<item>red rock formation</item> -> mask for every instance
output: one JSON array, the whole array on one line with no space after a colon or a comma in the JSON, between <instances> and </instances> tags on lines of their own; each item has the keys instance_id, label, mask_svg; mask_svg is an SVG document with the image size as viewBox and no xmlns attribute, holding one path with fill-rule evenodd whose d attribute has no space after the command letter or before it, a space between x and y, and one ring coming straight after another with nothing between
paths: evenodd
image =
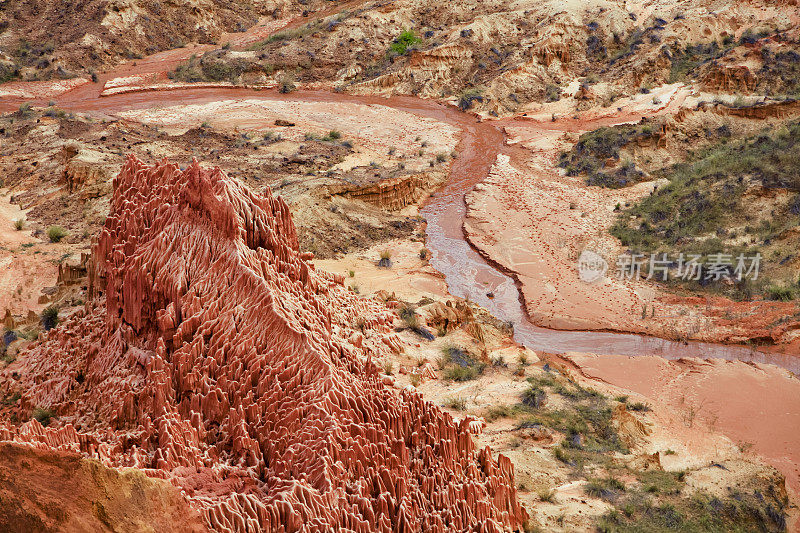
<instances>
[{"instance_id":1,"label":"red rock formation","mask_svg":"<svg viewBox=\"0 0 800 533\"><path fill-rule=\"evenodd\" d=\"M79 262L62 262L58 264L58 272L57 283L60 285L71 285L77 283L86 277L88 265L90 258L90 254L86 253L82 253Z\"/></svg>"},{"instance_id":2,"label":"red rock formation","mask_svg":"<svg viewBox=\"0 0 800 533\"><path fill-rule=\"evenodd\" d=\"M701 81L703 88L712 91L720 91L731 92L740 91L748 93L754 91L758 82L756 77L746 65L715 65L704 75Z\"/></svg>"},{"instance_id":3,"label":"red rock formation","mask_svg":"<svg viewBox=\"0 0 800 533\"><path fill-rule=\"evenodd\" d=\"M503 455L495 462L488 448L477 451L469 434L469 420L458 422L416 393L386 388L371 358L387 354L392 314L379 300L359 298L342 287L340 279L314 269L299 252L294 225L283 199L256 195L217 170L202 170L195 162L185 171L165 162L149 167L131 156L115 181L111 211L94 251L90 274L93 298L84 311L45 336L37 346L0 374L1 389L22 393L13 410L26 418L34 406L49 406L57 416L46 429L34 420L18 426L8 421L0 425L0 440L27 442L36 447L76 451L115 467L136 467L176 484L213 531L496 531L517 529L526 516L517 502L512 465ZM349 325L353 316L365 318L364 336Z\"/></svg>"},{"instance_id":4,"label":"red rock formation","mask_svg":"<svg viewBox=\"0 0 800 533\"><path fill-rule=\"evenodd\" d=\"M400 177L390 178L367 184L340 184L328 186L328 196L338 195L366 202L384 209L393 210L399 210L420 200L426 192L429 185L424 176L412 174L408 174Z\"/></svg>"}]
</instances>

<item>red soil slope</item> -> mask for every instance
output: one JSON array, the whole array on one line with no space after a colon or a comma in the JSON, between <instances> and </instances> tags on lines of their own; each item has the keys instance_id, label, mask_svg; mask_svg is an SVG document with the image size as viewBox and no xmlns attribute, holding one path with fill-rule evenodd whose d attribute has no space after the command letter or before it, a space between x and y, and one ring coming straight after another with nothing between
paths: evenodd
<instances>
[{"instance_id":1,"label":"red soil slope","mask_svg":"<svg viewBox=\"0 0 800 533\"><path fill-rule=\"evenodd\" d=\"M316 271L299 251L295 229L283 199L254 194L218 170L202 170L196 162L184 171L166 162L150 167L131 157L115 181L111 212L94 250L91 285L95 297L83 313L47 334L32 350L0 374L0 392L22 394L0 424L0 439L31 443L38 447L77 451L113 467L133 466L176 484L213 531L494 531L516 529L526 517L517 501L511 462L505 456L493 461L488 449L476 450L466 427L414 393L393 391L382 384L374 361L399 341L391 334L391 313L377 300L357 298L330 274ZM57 416L46 429L34 420L17 426L12 417L27 419L34 406L49 406Z\"/></svg>"}]
</instances>

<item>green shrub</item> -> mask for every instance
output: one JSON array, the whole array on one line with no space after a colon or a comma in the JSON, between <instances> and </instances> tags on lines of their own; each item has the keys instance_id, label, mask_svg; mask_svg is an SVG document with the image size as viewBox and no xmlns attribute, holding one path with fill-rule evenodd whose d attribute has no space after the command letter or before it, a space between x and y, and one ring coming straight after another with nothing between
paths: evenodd
<instances>
[{"instance_id":1,"label":"green shrub","mask_svg":"<svg viewBox=\"0 0 800 533\"><path fill-rule=\"evenodd\" d=\"M296 91L296 86L293 80L287 77L286 77L279 81L279 92L285 94L286 94Z\"/></svg>"},{"instance_id":2,"label":"green shrub","mask_svg":"<svg viewBox=\"0 0 800 533\"><path fill-rule=\"evenodd\" d=\"M444 400L443 405L446 407L459 411L466 411L466 406L467 401L465 398L455 397L449 397Z\"/></svg>"},{"instance_id":3,"label":"green shrub","mask_svg":"<svg viewBox=\"0 0 800 533\"><path fill-rule=\"evenodd\" d=\"M59 320L59 311L57 307L52 305L43 310L41 316L41 323L43 328L47 331L53 328L58 324Z\"/></svg>"},{"instance_id":4,"label":"green shrub","mask_svg":"<svg viewBox=\"0 0 800 533\"><path fill-rule=\"evenodd\" d=\"M463 382L476 379L481 373L477 367L473 366L464 367L460 366L452 366L452 367L445 369L443 376L446 380L451 381Z\"/></svg>"},{"instance_id":5,"label":"green shrub","mask_svg":"<svg viewBox=\"0 0 800 533\"><path fill-rule=\"evenodd\" d=\"M641 402L635 402L628 405L628 409L632 411L641 412L649 412L651 409L649 405L645 403Z\"/></svg>"},{"instance_id":6,"label":"green shrub","mask_svg":"<svg viewBox=\"0 0 800 533\"><path fill-rule=\"evenodd\" d=\"M404 30L390 46L390 50L397 55L402 55L406 54L409 48L418 43L422 40L418 37L417 37L413 30Z\"/></svg>"},{"instance_id":7,"label":"green shrub","mask_svg":"<svg viewBox=\"0 0 800 533\"><path fill-rule=\"evenodd\" d=\"M613 477L609 477L602 479L591 479L584 488L584 492L590 496L608 501L615 501L619 495L621 493L625 491L625 485L619 480Z\"/></svg>"},{"instance_id":8,"label":"green shrub","mask_svg":"<svg viewBox=\"0 0 800 533\"><path fill-rule=\"evenodd\" d=\"M470 88L463 91L459 98L458 106L462 111L466 111L470 109L474 106L474 101L483 102L482 90L477 88ZM423 143L423 147L427 144Z\"/></svg>"},{"instance_id":9,"label":"green shrub","mask_svg":"<svg viewBox=\"0 0 800 533\"><path fill-rule=\"evenodd\" d=\"M545 88L545 98L547 102L555 102L561 99L561 88L557 85L551 84L547 84Z\"/></svg>"},{"instance_id":10,"label":"green shrub","mask_svg":"<svg viewBox=\"0 0 800 533\"><path fill-rule=\"evenodd\" d=\"M586 181L588 185L595 185L610 188L619 188L632 185L642 180L644 174L638 170L632 161L626 161L613 169L606 169L606 161L611 160L620 160L620 149L638 138L650 137L654 129L648 123L640 125L627 125L612 127L605 127L583 134L572 149L560 154L558 163L570 176L587 175Z\"/></svg>"},{"instance_id":11,"label":"green shrub","mask_svg":"<svg viewBox=\"0 0 800 533\"><path fill-rule=\"evenodd\" d=\"M32 411L32 418L36 420L44 426L48 426L51 420L56 415L49 408L37 407Z\"/></svg>"},{"instance_id":12,"label":"green shrub","mask_svg":"<svg viewBox=\"0 0 800 533\"><path fill-rule=\"evenodd\" d=\"M522 399L522 403L527 406L536 409L541 408L546 403L546 395L545 391L538 387L533 386L523 392Z\"/></svg>"},{"instance_id":13,"label":"green shrub","mask_svg":"<svg viewBox=\"0 0 800 533\"><path fill-rule=\"evenodd\" d=\"M14 80L20 77L20 67L16 63L12 63L0 62L0 83L3 83Z\"/></svg>"},{"instance_id":14,"label":"green shrub","mask_svg":"<svg viewBox=\"0 0 800 533\"><path fill-rule=\"evenodd\" d=\"M796 298L795 291L791 287L785 286L776 285L772 285L767 288L767 295L770 300L779 301L790 301Z\"/></svg>"},{"instance_id":15,"label":"green shrub","mask_svg":"<svg viewBox=\"0 0 800 533\"><path fill-rule=\"evenodd\" d=\"M24 223L25 223L24 219L16 219L13 224L14 229L18 231L21 231L24 227Z\"/></svg>"},{"instance_id":16,"label":"green shrub","mask_svg":"<svg viewBox=\"0 0 800 533\"><path fill-rule=\"evenodd\" d=\"M19 107L18 111L18 115L23 118L27 118L31 117L34 113L31 107L31 104L26 102L27 103L22 103Z\"/></svg>"},{"instance_id":17,"label":"green shrub","mask_svg":"<svg viewBox=\"0 0 800 533\"><path fill-rule=\"evenodd\" d=\"M732 41L724 42L722 48L715 40L707 43L701 43L690 45L683 47L678 46L673 48L670 71L668 78L668 83L673 83L686 81L695 74L702 65L712 62L719 58L729 51L734 45Z\"/></svg>"},{"instance_id":18,"label":"green shrub","mask_svg":"<svg viewBox=\"0 0 800 533\"><path fill-rule=\"evenodd\" d=\"M56 225L52 226L48 227L47 232L48 237L51 242L55 243L59 242L69 234L63 227Z\"/></svg>"},{"instance_id":19,"label":"green shrub","mask_svg":"<svg viewBox=\"0 0 800 533\"><path fill-rule=\"evenodd\" d=\"M250 60L238 58L231 58L217 52L206 52L200 59L194 53L187 61L179 65L172 71L168 73L169 78L186 82L193 83L202 81L219 82L227 81L233 83L237 83L241 75L248 71L260 71L268 74L272 72L272 67L264 65Z\"/></svg>"},{"instance_id":20,"label":"green shrub","mask_svg":"<svg viewBox=\"0 0 800 533\"><path fill-rule=\"evenodd\" d=\"M419 328L419 317L416 312L416 309L412 306L407 304L403 304L398 310L398 314L408 327L413 330Z\"/></svg>"},{"instance_id":21,"label":"green shrub","mask_svg":"<svg viewBox=\"0 0 800 533\"><path fill-rule=\"evenodd\" d=\"M493 422L501 418L510 418L516 416L519 412L519 410L513 406L503 405L489 407L483 416L487 422Z\"/></svg>"}]
</instances>

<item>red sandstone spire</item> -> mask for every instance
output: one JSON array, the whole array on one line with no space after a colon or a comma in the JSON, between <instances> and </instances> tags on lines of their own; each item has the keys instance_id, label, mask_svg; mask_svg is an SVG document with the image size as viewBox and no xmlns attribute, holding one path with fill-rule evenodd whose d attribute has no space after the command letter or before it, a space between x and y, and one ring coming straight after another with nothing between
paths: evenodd
<instances>
[{"instance_id":1,"label":"red sandstone spire","mask_svg":"<svg viewBox=\"0 0 800 533\"><path fill-rule=\"evenodd\" d=\"M195 160L185 171L165 161L151 167L130 156L115 183L110 215L94 249L91 283L95 297L84 313L67 321L0 377L1 383L23 392L23 408L49 404L59 417L54 427L42 428L38 422L0 426L0 440L28 441L36 446L75 450L111 465L144 468L149 475L170 479L203 514L210 529L221 531L394 531L494 531L518 529L526 516L517 501L511 463L505 456L493 461L488 448L477 452L466 427L414 393L395 391L382 384L371 360L389 351L391 314L378 300L355 297L330 274L316 271L301 255L288 208L283 199L256 195L218 170L203 170ZM363 317L374 334L364 339L350 327L351 316ZM9 377L12 369L22 377L16 382Z\"/></svg>"}]
</instances>

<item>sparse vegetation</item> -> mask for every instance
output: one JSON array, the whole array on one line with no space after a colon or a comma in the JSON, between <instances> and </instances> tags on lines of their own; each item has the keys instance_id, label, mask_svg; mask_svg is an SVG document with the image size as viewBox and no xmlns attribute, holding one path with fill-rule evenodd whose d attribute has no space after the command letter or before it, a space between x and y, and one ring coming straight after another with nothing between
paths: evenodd
<instances>
[{"instance_id":1,"label":"sparse vegetation","mask_svg":"<svg viewBox=\"0 0 800 533\"><path fill-rule=\"evenodd\" d=\"M47 232L48 238L51 242L55 243L59 242L69 234L63 227L56 225L52 226L48 227Z\"/></svg>"},{"instance_id":2,"label":"sparse vegetation","mask_svg":"<svg viewBox=\"0 0 800 533\"><path fill-rule=\"evenodd\" d=\"M624 493L614 490L612 498L615 508L599 518L596 529L601 532L611 532L630 533L646 531L656 533L675 531L689 532L726 531L736 532L755 531L775 532L786 531L785 503L774 495L765 495L758 491L751 493L732 491L727 498L712 496L699 491L687 497L681 494L680 488L684 486L679 473L658 472L670 488L665 490L652 488L656 486L646 482L649 472L639 476L643 482L641 489L633 490L629 489ZM654 501L653 494L659 494L658 500Z\"/></svg>"},{"instance_id":3,"label":"sparse vegetation","mask_svg":"<svg viewBox=\"0 0 800 533\"><path fill-rule=\"evenodd\" d=\"M484 99L482 95L483 91L478 88L470 88L462 92L459 98L458 106L462 111L466 111L470 109L474 106L474 101L483 102Z\"/></svg>"},{"instance_id":4,"label":"sparse vegetation","mask_svg":"<svg viewBox=\"0 0 800 533\"><path fill-rule=\"evenodd\" d=\"M629 125L613 127L604 127L582 135L576 144L571 150L560 155L559 164L569 176L586 175L586 184L612 188L620 188L635 184L643 179L644 175L632 161L625 161L621 164L616 163L620 158L620 149L635 140L651 136L653 131L651 126L647 123L633 126ZM609 161L614 161L615 168L608 169Z\"/></svg>"},{"instance_id":5,"label":"sparse vegetation","mask_svg":"<svg viewBox=\"0 0 800 533\"><path fill-rule=\"evenodd\" d=\"M285 73L279 78L278 82L279 92L283 94L287 94L295 91L297 87L296 86L294 79L291 75Z\"/></svg>"},{"instance_id":6,"label":"sparse vegetation","mask_svg":"<svg viewBox=\"0 0 800 533\"><path fill-rule=\"evenodd\" d=\"M538 409L544 406L547 397L545 391L541 388L536 386L532 386L525 390L522 395L522 404L534 409Z\"/></svg>"},{"instance_id":7,"label":"sparse vegetation","mask_svg":"<svg viewBox=\"0 0 800 533\"><path fill-rule=\"evenodd\" d=\"M545 100L548 102L555 102L561 99L561 88L557 85L552 84L548 84L545 88Z\"/></svg>"},{"instance_id":8,"label":"sparse vegetation","mask_svg":"<svg viewBox=\"0 0 800 533\"><path fill-rule=\"evenodd\" d=\"M390 51L396 55L404 55L413 47L422 40L415 34L413 30L404 30L390 46Z\"/></svg>"},{"instance_id":9,"label":"sparse vegetation","mask_svg":"<svg viewBox=\"0 0 800 533\"><path fill-rule=\"evenodd\" d=\"M31 418L36 420L44 426L48 426L51 421L55 416L55 415L51 409L43 407L37 407L32 410Z\"/></svg>"},{"instance_id":10,"label":"sparse vegetation","mask_svg":"<svg viewBox=\"0 0 800 533\"><path fill-rule=\"evenodd\" d=\"M416 310L413 306L408 304L405 304L400 306L398 310L398 314L405 323L408 328L414 329L419 327L419 317L416 312Z\"/></svg>"},{"instance_id":11,"label":"sparse vegetation","mask_svg":"<svg viewBox=\"0 0 800 533\"><path fill-rule=\"evenodd\" d=\"M651 409L649 405L645 403L641 402L635 402L628 405L628 409L635 412L649 412Z\"/></svg>"},{"instance_id":12,"label":"sparse vegetation","mask_svg":"<svg viewBox=\"0 0 800 533\"><path fill-rule=\"evenodd\" d=\"M446 407L459 411L465 411L467 402L466 398L456 397L449 397L444 400L443 405Z\"/></svg>"},{"instance_id":13,"label":"sparse vegetation","mask_svg":"<svg viewBox=\"0 0 800 533\"><path fill-rule=\"evenodd\" d=\"M26 119L31 117L35 114L30 104L26 102L21 104L20 105L17 113L21 118Z\"/></svg>"},{"instance_id":14,"label":"sparse vegetation","mask_svg":"<svg viewBox=\"0 0 800 533\"><path fill-rule=\"evenodd\" d=\"M613 411L609 400L595 391L581 387L576 383L546 374L527 378L531 386L522 395L518 413L526 414L518 424L519 428L542 426L561 432L564 436L559 446L553 448L554 457L561 462L579 468L587 462L604 462L607 453L614 452L628 453L612 423ZM548 394L558 394L569 401L559 408L546 408Z\"/></svg>"},{"instance_id":15,"label":"sparse vegetation","mask_svg":"<svg viewBox=\"0 0 800 533\"><path fill-rule=\"evenodd\" d=\"M766 288L766 294L769 300L783 301L790 301L796 298L796 294L795 290L791 287L784 285L772 285Z\"/></svg>"},{"instance_id":16,"label":"sparse vegetation","mask_svg":"<svg viewBox=\"0 0 800 533\"><path fill-rule=\"evenodd\" d=\"M485 370L486 364L474 358L474 356L463 349L452 346L448 346L443 349L444 358L440 363L443 373L444 380L461 382L472 380L478 378Z\"/></svg>"},{"instance_id":17,"label":"sparse vegetation","mask_svg":"<svg viewBox=\"0 0 800 533\"><path fill-rule=\"evenodd\" d=\"M41 324L45 331L48 331L53 328L58 324L59 320L59 310L57 306L51 305L46 308L42 311L41 318Z\"/></svg>"},{"instance_id":18,"label":"sparse vegetation","mask_svg":"<svg viewBox=\"0 0 800 533\"><path fill-rule=\"evenodd\" d=\"M510 418L515 417L524 411L517 406L501 405L496 405L488 408L484 414L484 417L487 422L493 422L501 418Z\"/></svg>"},{"instance_id":19,"label":"sparse vegetation","mask_svg":"<svg viewBox=\"0 0 800 533\"><path fill-rule=\"evenodd\" d=\"M742 140L719 143L699 151L686 162L667 168L656 177L666 177L670 182L629 209L623 209L611 231L625 246L642 253L698 254L702 256L724 252L736 258L740 253L750 256L759 251L767 258L764 247L778 241L781 234L800 223L800 210L794 214L792 201L770 213L759 216L751 212L745 199L748 190L754 187L797 194L800 190L800 175L785 170L800 165L800 123L795 122ZM768 264L762 261L759 279L765 297L783 299L796 296L788 285L770 284ZM728 287L713 284L713 288L735 299L748 298L760 289L745 279ZM743 228L734 238L726 228L742 224ZM702 280L685 282L696 288L709 285ZM734 263L729 270L733 274Z\"/></svg>"},{"instance_id":20,"label":"sparse vegetation","mask_svg":"<svg viewBox=\"0 0 800 533\"><path fill-rule=\"evenodd\" d=\"M540 489L537 494L540 501L544 502L555 503L555 491L551 489Z\"/></svg>"},{"instance_id":21,"label":"sparse vegetation","mask_svg":"<svg viewBox=\"0 0 800 533\"><path fill-rule=\"evenodd\" d=\"M391 258L392 254L391 250L385 249L380 252L378 266L384 268L391 268L392 264Z\"/></svg>"},{"instance_id":22,"label":"sparse vegetation","mask_svg":"<svg viewBox=\"0 0 800 533\"><path fill-rule=\"evenodd\" d=\"M736 44L730 42L721 46L718 42L714 41L706 43L692 44L683 47L677 46L672 49L672 54L671 65L668 82L671 83L686 81L693 76L701 65L716 60L732 48Z\"/></svg>"},{"instance_id":23,"label":"sparse vegetation","mask_svg":"<svg viewBox=\"0 0 800 533\"><path fill-rule=\"evenodd\" d=\"M202 57L193 55L185 62L177 66L174 71L169 72L168 75L171 79L190 83L203 82L229 82L235 84L239 82L241 76L246 72L259 72L267 74L272 74L272 68L255 61L239 58L231 58L226 56L224 52L216 51L206 52Z\"/></svg>"},{"instance_id":24,"label":"sparse vegetation","mask_svg":"<svg viewBox=\"0 0 800 533\"><path fill-rule=\"evenodd\" d=\"M590 479L584 488L584 492L591 497L602 499L608 501L616 501L619 495L625 491L625 485L619 480L613 477L607 477L609 478L596 479Z\"/></svg>"}]
</instances>

